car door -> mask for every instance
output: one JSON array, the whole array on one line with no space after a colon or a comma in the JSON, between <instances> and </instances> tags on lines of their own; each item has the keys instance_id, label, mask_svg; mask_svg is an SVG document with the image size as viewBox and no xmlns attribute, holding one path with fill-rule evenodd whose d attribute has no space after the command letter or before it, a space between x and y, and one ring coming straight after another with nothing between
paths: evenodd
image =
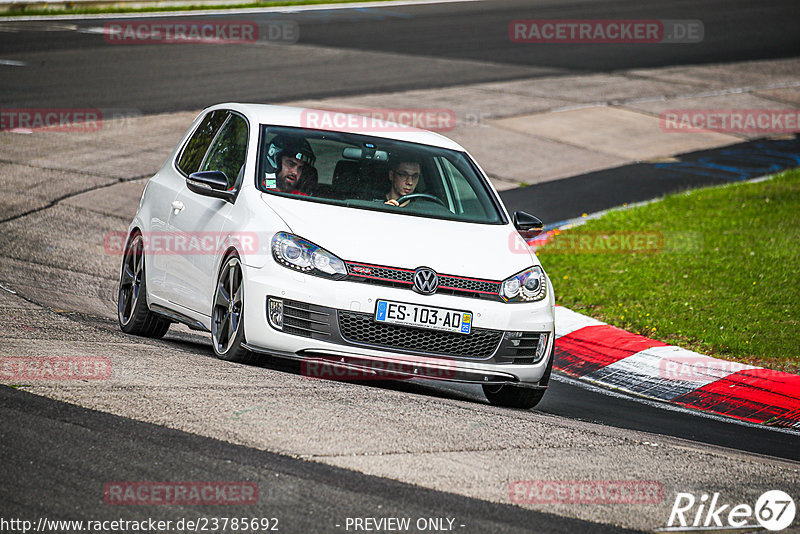
<instances>
[{"instance_id":1,"label":"car door","mask_svg":"<svg viewBox=\"0 0 800 534\"><path fill-rule=\"evenodd\" d=\"M216 278L216 264L234 206L232 202L202 195L189 190L185 183L175 198L169 221L170 232L174 237L175 254L169 254L166 285L173 287L171 299L174 303L204 315L210 315L212 295ZM228 179L229 190L236 192L240 186L244 170L249 130L246 119L237 113L229 112L210 144L197 171L223 171Z\"/></svg>"},{"instance_id":2,"label":"car door","mask_svg":"<svg viewBox=\"0 0 800 534\"><path fill-rule=\"evenodd\" d=\"M150 233L147 237L148 249L148 284L151 291L155 296L168 300L173 300L175 289L174 284L166 281L169 263L171 236L169 221L173 211L173 204L177 196L185 187L185 178L191 173L197 171L215 135L227 117L226 110L217 110L208 113L200 120L179 151L173 163L165 166L154 179L149 182L147 187L148 201L151 206Z\"/></svg>"}]
</instances>

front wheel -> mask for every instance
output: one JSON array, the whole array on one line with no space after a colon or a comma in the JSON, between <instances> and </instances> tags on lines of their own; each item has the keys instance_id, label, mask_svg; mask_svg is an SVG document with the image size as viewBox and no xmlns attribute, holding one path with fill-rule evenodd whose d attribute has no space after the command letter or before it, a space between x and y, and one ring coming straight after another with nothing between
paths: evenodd
<instances>
[{"instance_id":1,"label":"front wheel","mask_svg":"<svg viewBox=\"0 0 800 534\"><path fill-rule=\"evenodd\" d=\"M235 254L228 257L223 263L218 279L214 296L211 325L213 349L217 357L224 360L241 363L247 363L252 359L252 354L241 346L245 340L244 329L244 287L241 262Z\"/></svg>"},{"instance_id":2,"label":"front wheel","mask_svg":"<svg viewBox=\"0 0 800 534\"><path fill-rule=\"evenodd\" d=\"M546 390L542 389L534 389L511 385L483 385L482 387L485 395L492 405L514 408L526 409L530 409L534 407L540 402L544 395ZM547 386L551 375L554 357L554 347L549 356L549 360L544 374L539 382L540 386Z\"/></svg>"},{"instance_id":3,"label":"front wheel","mask_svg":"<svg viewBox=\"0 0 800 534\"><path fill-rule=\"evenodd\" d=\"M150 312L147 303L147 297L143 240L141 234L135 234L127 244L123 258L118 291L118 321L122 331L129 334L155 338L160 338L164 336L171 322Z\"/></svg>"}]
</instances>

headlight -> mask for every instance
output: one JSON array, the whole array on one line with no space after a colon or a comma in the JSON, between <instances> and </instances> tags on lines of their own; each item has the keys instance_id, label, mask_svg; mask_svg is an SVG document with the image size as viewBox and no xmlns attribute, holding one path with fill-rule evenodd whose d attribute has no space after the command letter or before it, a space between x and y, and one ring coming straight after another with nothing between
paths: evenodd
<instances>
[{"instance_id":1,"label":"headlight","mask_svg":"<svg viewBox=\"0 0 800 534\"><path fill-rule=\"evenodd\" d=\"M500 290L500 295L506 302L529 302L542 300L546 295L546 280L544 270L539 266L534 266L511 277L502 282Z\"/></svg>"},{"instance_id":2,"label":"headlight","mask_svg":"<svg viewBox=\"0 0 800 534\"><path fill-rule=\"evenodd\" d=\"M333 254L322 248L302 238L286 232L279 232L272 238L272 253L275 261L288 268L301 272L314 275L337 279L347 275L346 267L343 261Z\"/></svg>"}]
</instances>

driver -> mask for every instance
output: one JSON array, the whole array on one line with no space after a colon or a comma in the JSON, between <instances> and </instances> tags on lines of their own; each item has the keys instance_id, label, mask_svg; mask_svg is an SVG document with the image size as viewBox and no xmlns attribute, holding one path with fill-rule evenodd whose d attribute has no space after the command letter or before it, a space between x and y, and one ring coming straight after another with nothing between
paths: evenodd
<instances>
[{"instance_id":1,"label":"driver","mask_svg":"<svg viewBox=\"0 0 800 534\"><path fill-rule=\"evenodd\" d=\"M315 156L308 141L302 138L294 138L282 135L278 135L270 142L265 159L265 174L263 180L263 187L286 193L300 195L309 195L310 191L306 190L303 183L310 181L300 179L316 175L313 165L315 161Z\"/></svg>"},{"instance_id":2,"label":"driver","mask_svg":"<svg viewBox=\"0 0 800 534\"><path fill-rule=\"evenodd\" d=\"M414 193L419 181L421 172L421 166L419 161L413 157L405 155L399 155L390 161L388 177L390 184L390 188L385 196L386 204L397 206L405 206L411 201L406 201L401 204L398 201L400 198Z\"/></svg>"}]
</instances>

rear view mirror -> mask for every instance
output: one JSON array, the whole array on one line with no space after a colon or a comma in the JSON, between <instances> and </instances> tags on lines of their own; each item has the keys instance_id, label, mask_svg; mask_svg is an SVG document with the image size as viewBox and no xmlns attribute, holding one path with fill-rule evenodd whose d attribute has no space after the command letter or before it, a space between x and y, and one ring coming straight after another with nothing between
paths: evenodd
<instances>
[{"instance_id":1,"label":"rear view mirror","mask_svg":"<svg viewBox=\"0 0 800 534\"><path fill-rule=\"evenodd\" d=\"M537 236L542 233L544 226L543 222L538 218L523 211L517 211L514 213L513 222L515 227L523 238L527 240Z\"/></svg>"},{"instance_id":2,"label":"rear view mirror","mask_svg":"<svg viewBox=\"0 0 800 534\"><path fill-rule=\"evenodd\" d=\"M234 197L234 192L228 189L228 180L224 172L220 171L205 171L192 173L186 180L187 187L195 193L205 196L222 199L232 203Z\"/></svg>"},{"instance_id":3,"label":"rear view mirror","mask_svg":"<svg viewBox=\"0 0 800 534\"><path fill-rule=\"evenodd\" d=\"M342 157L346 159L357 160L364 160L384 162L388 160L388 154L386 151L367 148L347 147L343 149Z\"/></svg>"}]
</instances>

